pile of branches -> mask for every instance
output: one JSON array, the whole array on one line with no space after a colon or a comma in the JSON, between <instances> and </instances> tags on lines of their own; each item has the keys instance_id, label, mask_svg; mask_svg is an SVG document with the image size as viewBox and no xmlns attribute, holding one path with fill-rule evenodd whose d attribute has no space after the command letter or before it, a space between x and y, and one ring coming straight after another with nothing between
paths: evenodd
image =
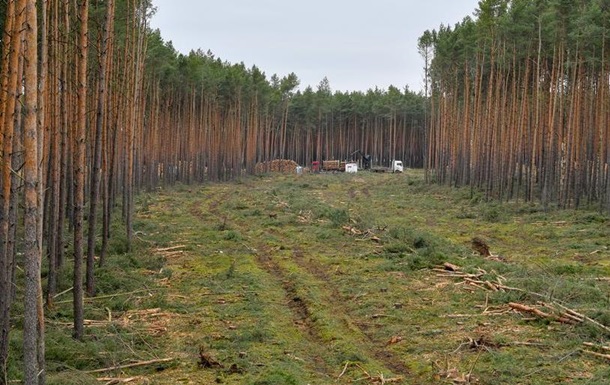
<instances>
[{"instance_id":1,"label":"pile of branches","mask_svg":"<svg viewBox=\"0 0 610 385\"><path fill-rule=\"evenodd\" d=\"M496 276L495 280L487 280L482 277L490 275L484 270L479 267L477 273L469 273L463 272L459 266L449 263L444 263L443 265L433 269L438 277L450 277L462 280L455 285L462 285L471 290L477 289L496 292L501 291L514 291L543 299L548 297L542 294L515 287L505 285L506 278L494 272ZM536 318L540 318L567 324L589 323L606 332L610 332L610 327L603 324L556 301L544 302L538 300L535 306L512 302L508 303L508 308L515 312L532 315ZM546 308L542 311L540 308Z\"/></svg>"},{"instance_id":2,"label":"pile of branches","mask_svg":"<svg viewBox=\"0 0 610 385\"><path fill-rule=\"evenodd\" d=\"M357 237L361 240L365 240L369 239L377 243L381 243L381 239L377 236L375 230L371 229L364 230L364 231L350 225L346 225L341 227L345 232L351 236ZM382 231L385 229L377 229Z\"/></svg>"},{"instance_id":3,"label":"pile of branches","mask_svg":"<svg viewBox=\"0 0 610 385\"><path fill-rule=\"evenodd\" d=\"M255 174L261 174L270 172L277 173L295 173L298 166L296 162L292 160L280 159L270 161L257 163L255 167Z\"/></svg>"}]
</instances>

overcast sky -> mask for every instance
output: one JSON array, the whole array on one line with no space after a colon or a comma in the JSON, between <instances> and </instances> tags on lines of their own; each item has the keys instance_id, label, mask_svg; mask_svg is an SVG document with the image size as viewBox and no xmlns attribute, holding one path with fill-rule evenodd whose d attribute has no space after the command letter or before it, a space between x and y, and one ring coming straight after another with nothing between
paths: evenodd
<instances>
[{"instance_id":1,"label":"overcast sky","mask_svg":"<svg viewBox=\"0 0 610 385\"><path fill-rule=\"evenodd\" d=\"M478 5L477 0L214 0L152 0L157 11L151 22L151 28L159 28L165 41L171 41L179 52L187 54L194 49L210 50L223 60L233 63L243 62L248 67L255 65L269 76L276 74L281 77L293 72L299 77L301 90L310 85L314 90L326 75L333 91L364 91L377 87L385 90L390 84L402 88L407 85L414 91L422 90L423 61L417 51L417 40L426 29L438 29L440 24L453 25L467 16L472 16Z\"/></svg>"}]
</instances>

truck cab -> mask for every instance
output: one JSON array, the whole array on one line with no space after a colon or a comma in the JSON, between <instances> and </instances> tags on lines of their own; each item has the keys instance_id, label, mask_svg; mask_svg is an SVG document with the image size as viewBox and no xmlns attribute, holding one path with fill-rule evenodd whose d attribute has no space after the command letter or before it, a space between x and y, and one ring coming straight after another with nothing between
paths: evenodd
<instances>
[{"instance_id":1,"label":"truck cab","mask_svg":"<svg viewBox=\"0 0 610 385\"><path fill-rule=\"evenodd\" d=\"M402 173L403 171L403 165L402 161L398 160L392 160L390 167L390 171L393 172L398 172Z\"/></svg>"}]
</instances>

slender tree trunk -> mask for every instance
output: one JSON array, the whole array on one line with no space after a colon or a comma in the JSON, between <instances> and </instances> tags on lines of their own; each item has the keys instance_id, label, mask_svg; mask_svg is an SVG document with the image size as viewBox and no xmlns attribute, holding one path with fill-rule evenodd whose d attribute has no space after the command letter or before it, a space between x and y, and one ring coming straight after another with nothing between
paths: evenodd
<instances>
[{"instance_id":1,"label":"slender tree trunk","mask_svg":"<svg viewBox=\"0 0 610 385\"><path fill-rule=\"evenodd\" d=\"M44 183L44 134L46 130L46 111L45 106L47 102L48 51L48 0L40 0L40 32L41 36L40 53L36 58L36 66L41 66L37 70L35 83L37 92L36 99L36 141L37 149L35 163L37 174L36 194L37 202L37 236L38 258L36 267L37 271L37 304L38 322L37 326L38 338L37 357L39 370L38 385L44 385L46 381L45 364L45 343L44 336L45 332L44 315L44 297L41 278L41 272L43 249L43 239L44 195L45 188ZM33 0L29 5L27 16L31 19L37 19L37 1ZM33 33L32 43L36 43L36 49L38 49L38 26Z\"/></svg>"},{"instance_id":2,"label":"slender tree trunk","mask_svg":"<svg viewBox=\"0 0 610 385\"><path fill-rule=\"evenodd\" d=\"M43 332L43 316L40 306L42 302L41 294L41 255L39 215L40 204L39 173L39 152L37 114L38 102L38 45L37 9L35 0L26 0L26 21L23 28L25 35L24 58L25 99L24 136L25 162L24 172L25 194L24 248L25 292L24 324L24 381L26 385L39 385L40 376L44 371L44 366L41 367L39 348L44 347L39 342Z\"/></svg>"},{"instance_id":3,"label":"slender tree trunk","mask_svg":"<svg viewBox=\"0 0 610 385\"><path fill-rule=\"evenodd\" d=\"M82 277L83 243L84 201L85 175L85 153L86 149L85 138L87 119L87 66L88 44L88 16L89 4L88 0L82 0L79 4L79 20L80 24L79 41L78 80L78 120L75 128L74 166L74 274L73 286L74 328L74 338L80 340L84 337L83 281Z\"/></svg>"},{"instance_id":4,"label":"slender tree trunk","mask_svg":"<svg viewBox=\"0 0 610 385\"><path fill-rule=\"evenodd\" d=\"M57 225L59 220L60 208L62 204L60 200L60 163L61 159L60 140L61 124L59 107L60 103L59 92L54 89L50 89L51 120L50 129L50 136L49 140L50 144L49 162L49 184L48 188L49 194L47 201L49 217L46 221L47 225L48 241L48 265L46 299L46 304L48 308L52 308L54 297L57 291L57 260L59 244L59 237ZM59 47L59 1L53 1L51 23L52 37L53 43L51 47L50 84L59 84L60 80Z\"/></svg>"},{"instance_id":5,"label":"slender tree trunk","mask_svg":"<svg viewBox=\"0 0 610 385\"><path fill-rule=\"evenodd\" d=\"M99 199L99 189L101 174L102 131L104 127L105 119L104 112L107 102L107 79L106 75L109 50L109 41L114 19L114 0L109 0L106 5L107 9L106 18L104 29L99 69L99 78L98 82L95 133L93 159L93 164L91 176L90 195L88 225L88 238L87 257L86 282L87 294L90 296L95 296L94 260L96 229L97 206Z\"/></svg>"},{"instance_id":6,"label":"slender tree trunk","mask_svg":"<svg viewBox=\"0 0 610 385\"><path fill-rule=\"evenodd\" d=\"M0 207L0 374L4 380L9 350L10 312L13 296L13 285L14 251L8 246L14 242L10 214L11 205L17 197L12 195L13 190L13 148L14 123L20 114L21 108L17 109L20 92L19 79L21 79L20 64L21 47L22 43L21 32L23 24L25 1L21 0L17 3L10 0L7 9L7 14L3 44L3 49L2 83L3 87L0 97L2 101L0 105L1 111L0 143L3 157L0 163L2 195Z\"/></svg>"},{"instance_id":7,"label":"slender tree trunk","mask_svg":"<svg viewBox=\"0 0 610 385\"><path fill-rule=\"evenodd\" d=\"M73 213L73 209L71 205L71 191L72 171L70 159L70 148L69 121L70 115L69 106L71 102L70 98L70 94L67 90L70 83L68 65L70 51L69 44L64 44L62 48L62 62L60 70L59 110L60 116L59 134L60 148L60 170L59 181L60 187L59 208L56 235L57 233L57 247L56 266L58 270L62 268L64 264L65 255L64 248L64 230L67 218L69 223L72 223ZM71 28L69 14L70 4L70 0L63 0L63 35L66 40Z\"/></svg>"}]
</instances>

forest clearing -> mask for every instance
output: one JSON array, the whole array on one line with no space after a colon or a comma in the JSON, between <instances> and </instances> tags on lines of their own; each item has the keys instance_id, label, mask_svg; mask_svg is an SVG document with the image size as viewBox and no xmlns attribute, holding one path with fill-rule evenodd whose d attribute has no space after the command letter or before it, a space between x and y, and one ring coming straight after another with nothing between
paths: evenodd
<instances>
[{"instance_id":1,"label":"forest clearing","mask_svg":"<svg viewBox=\"0 0 610 385\"><path fill-rule=\"evenodd\" d=\"M86 300L85 342L76 342L70 337L69 301L57 301L57 310L49 315L47 344L48 384L132 383L137 384L383 384L548 384L553 383L604 384L610 375L607 339L610 335L610 230L607 217L590 210L547 211L532 203L491 203L468 190L424 184L422 170L409 170L404 174L266 174L233 182L169 188L136 196L135 242L133 251L112 257L99 274L99 296ZM482 239L492 255L485 256L473 249L472 238Z\"/></svg>"},{"instance_id":2,"label":"forest clearing","mask_svg":"<svg viewBox=\"0 0 610 385\"><path fill-rule=\"evenodd\" d=\"M605 0L481 0L476 10L457 24L423 32L416 45L422 60L423 88L416 93L407 86L337 91L325 76L316 87L301 85L297 73L271 74L253 64L231 63L200 47L183 54L148 24L156 10L151 0L6 0L0 6L0 385L155 383L299 384L360 383L604 384L610 376L609 366L610 64L610 9ZM356 153L376 170L407 172L385 175L336 173L340 169L355 171ZM318 164L323 175L307 174Z\"/></svg>"}]
</instances>

